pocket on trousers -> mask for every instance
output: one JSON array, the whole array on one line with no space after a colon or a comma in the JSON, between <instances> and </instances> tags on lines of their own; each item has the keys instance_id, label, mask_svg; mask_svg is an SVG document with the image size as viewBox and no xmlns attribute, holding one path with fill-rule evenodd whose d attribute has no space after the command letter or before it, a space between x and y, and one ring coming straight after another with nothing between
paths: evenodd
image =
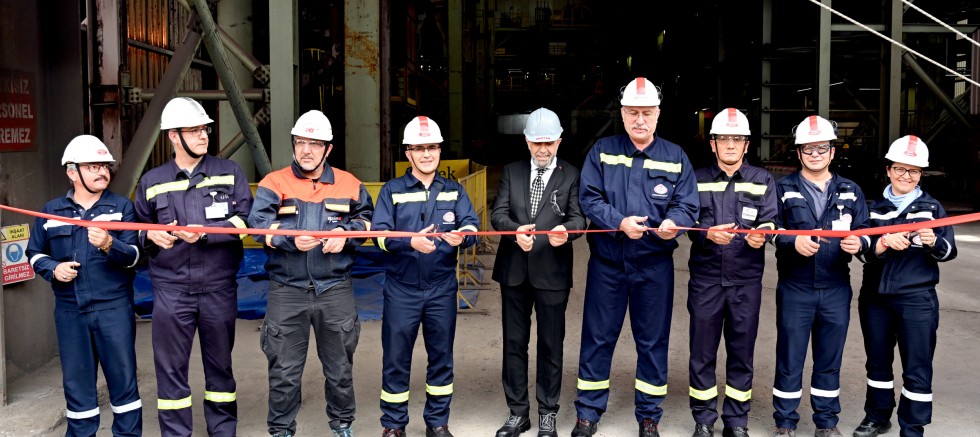
<instances>
[{"instance_id":1,"label":"pocket on trousers","mask_svg":"<svg viewBox=\"0 0 980 437\"><path fill-rule=\"evenodd\" d=\"M260 348L270 359L278 356L282 350L287 335L299 329L298 325L285 327L273 322L267 321L261 326L260 343Z\"/></svg>"},{"instance_id":2,"label":"pocket on trousers","mask_svg":"<svg viewBox=\"0 0 980 437\"><path fill-rule=\"evenodd\" d=\"M341 341L349 356L352 356L358 343L360 330L360 323L356 313L345 320L334 320L330 321L326 324L326 328L330 331L334 332Z\"/></svg>"}]
</instances>

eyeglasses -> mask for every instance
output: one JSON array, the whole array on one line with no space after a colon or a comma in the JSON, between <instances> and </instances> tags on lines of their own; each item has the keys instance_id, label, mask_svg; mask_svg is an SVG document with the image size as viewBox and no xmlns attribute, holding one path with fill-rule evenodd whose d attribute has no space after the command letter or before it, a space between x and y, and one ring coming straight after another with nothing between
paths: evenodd
<instances>
[{"instance_id":1,"label":"eyeglasses","mask_svg":"<svg viewBox=\"0 0 980 437\"><path fill-rule=\"evenodd\" d=\"M649 109L641 111L635 110L623 110L623 117L628 121L635 121L641 117L647 120L651 120L655 118L659 109L657 108L653 109Z\"/></svg>"},{"instance_id":2,"label":"eyeglasses","mask_svg":"<svg viewBox=\"0 0 980 437\"><path fill-rule=\"evenodd\" d=\"M896 176L901 177L907 174L911 178L916 179L922 176L922 171L917 169L907 169L902 167L898 167L892 166L891 170L895 172Z\"/></svg>"},{"instance_id":3,"label":"eyeglasses","mask_svg":"<svg viewBox=\"0 0 980 437\"><path fill-rule=\"evenodd\" d=\"M324 141L316 140L312 140L294 139L293 143L295 147L303 148L308 146L312 149L322 148L326 146L326 144Z\"/></svg>"},{"instance_id":4,"label":"eyeglasses","mask_svg":"<svg viewBox=\"0 0 980 437\"><path fill-rule=\"evenodd\" d=\"M714 138L715 142L719 144L740 144L746 142L746 137L742 136L719 136Z\"/></svg>"},{"instance_id":5,"label":"eyeglasses","mask_svg":"<svg viewBox=\"0 0 980 437\"><path fill-rule=\"evenodd\" d=\"M824 155L824 154L828 153L831 148L830 144L824 144L826 145L812 146L813 145L807 146L803 146L798 149L802 154L812 156L815 152L820 155Z\"/></svg>"},{"instance_id":6,"label":"eyeglasses","mask_svg":"<svg viewBox=\"0 0 980 437\"><path fill-rule=\"evenodd\" d=\"M84 163L82 164L72 164L76 166L76 172L79 168L83 168L90 173L97 174L103 169L107 171L111 172L112 167L110 163Z\"/></svg>"},{"instance_id":7,"label":"eyeglasses","mask_svg":"<svg viewBox=\"0 0 980 437\"><path fill-rule=\"evenodd\" d=\"M554 213L563 218L565 215L561 209L557 201L557 195L558 191L554 190L551 194L550 199L551 207Z\"/></svg>"},{"instance_id":8,"label":"eyeglasses","mask_svg":"<svg viewBox=\"0 0 980 437\"><path fill-rule=\"evenodd\" d=\"M188 133L194 135L200 135L202 132L206 134L210 134L212 132L212 128L209 126L202 126L188 129L179 129L179 132L184 133Z\"/></svg>"},{"instance_id":9,"label":"eyeglasses","mask_svg":"<svg viewBox=\"0 0 980 437\"><path fill-rule=\"evenodd\" d=\"M429 145L422 145L410 147L409 146L408 150L413 152L423 154L426 152L433 154L437 153L441 151L441 146L437 144L431 144Z\"/></svg>"}]
</instances>

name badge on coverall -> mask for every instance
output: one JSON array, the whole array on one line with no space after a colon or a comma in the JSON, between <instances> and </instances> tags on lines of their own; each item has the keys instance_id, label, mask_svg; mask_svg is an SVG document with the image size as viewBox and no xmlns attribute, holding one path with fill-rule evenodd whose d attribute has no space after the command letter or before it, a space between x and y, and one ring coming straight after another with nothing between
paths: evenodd
<instances>
[{"instance_id":1,"label":"name badge on coverall","mask_svg":"<svg viewBox=\"0 0 980 437\"><path fill-rule=\"evenodd\" d=\"M214 202L212 205L205 208L206 219L219 219L224 218L228 215L229 209L228 202ZM214 201L214 196L218 193L214 192L209 193Z\"/></svg>"},{"instance_id":2,"label":"name badge on coverall","mask_svg":"<svg viewBox=\"0 0 980 437\"><path fill-rule=\"evenodd\" d=\"M843 205L838 205L839 213L839 219L832 221L832 230L837 231L842 231L851 230L852 216L849 214L843 214Z\"/></svg>"},{"instance_id":3,"label":"name badge on coverall","mask_svg":"<svg viewBox=\"0 0 980 437\"><path fill-rule=\"evenodd\" d=\"M743 220L752 221L756 220L759 211L755 208L746 206L742 208L742 212L741 217Z\"/></svg>"}]
</instances>

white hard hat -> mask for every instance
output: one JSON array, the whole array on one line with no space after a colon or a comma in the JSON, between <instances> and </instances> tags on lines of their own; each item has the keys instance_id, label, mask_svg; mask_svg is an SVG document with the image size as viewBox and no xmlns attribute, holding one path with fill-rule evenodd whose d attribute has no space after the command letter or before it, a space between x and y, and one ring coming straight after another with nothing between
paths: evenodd
<instances>
[{"instance_id":1,"label":"white hard hat","mask_svg":"<svg viewBox=\"0 0 980 437\"><path fill-rule=\"evenodd\" d=\"M623 90L621 96L621 106L650 107L659 106L661 102L660 92L656 87L645 78L639 77L629 83Z\"/></svg>"},{"instance_id":2,"label":"white hard hat","mask_svg":"<svg viewBox=\"0 0 980 437\"><path fill-rule=\"evenodd\" d=\"M80 135L72 139L66 147L61 162L62 166L69 163L96 163L115 162L115 161L108 149L101 140L94 136L90 135Z\"/></svg>"},{"instance_id":3,"label":"white hard hat","mask_svg":"<svg viewBox=\"0 0 980 437\"><path fill-rule=\"evenodd\" d=\"M331 141L333 137L332 132L332 127L327 117L320 110L312 110L303 114L298 118L291 131L292 135L304 137L317 140L327 141Z\"/></svg>"},{"instance_id":4,"label":"white hard hat","mask_svg":"<svg viewBox=\"0 0 980 437\"><path fill-rule=\"evenodd\" d=\"M162 112L161 119L161 130L164 130L205 125L214 122L207 114L201 104L192 98L184 97L176 97L168 102Z\"/></svg>"},{"instance_id":5,"label":"white hard hat","mask_svg":"<svg viewBox=\"0 0 980 437\"><path fill-rule=\"evenodd\" d=\"M806 117L795 129L794 135L795 137L795 144L799 145L817 142L837 140L835 124L817 115Z\"/></svg>"},{"instance_id":6,"label":"white hard hat","mask_svg":"<svg viewBox=\"0 0 980 437\"><path fill-rule=\"evenodd\" d=\"M891 144L885 158L893 162L911 165L923 168L928 167L929 152L925 143L915 135L907 135L896 140Z\"/></svg>"},{"instance_id":7,"label":"white hard hat","mask_svg":"<svg viewBox=\"0 0 980 437\"><path fill-rule=\"evenodd\" d=\"M713 119L711 126L710 134L715 135L750 135L750 130L747 118L742 112L735 108L729 108L717 114Z\"/></svg>"},{"instance_id":8,"label":"white hard hat","mask_svg":"<svg viewBox=\"0 0 980 437\"><path fill-rule=\"evenodd\" d=\"M529 141L534 142L553 142L560 138L563 131L558 116L551 110L544 108L539 108L530 114L527 119L524 131L525 138Z\"/></svg>"},{"instance_id":9,"label":"white hard hat","mask_svg":"<svg viewBox=\"0 0 980 437\"><path fill-rule=\"evenodd\" d=\"M403 144L409 145L430 144L437 144L443 142L443 138L439 127L436 122L425 116L418 116L409 122L404 129Z\"/></svg>"}]
</instances>

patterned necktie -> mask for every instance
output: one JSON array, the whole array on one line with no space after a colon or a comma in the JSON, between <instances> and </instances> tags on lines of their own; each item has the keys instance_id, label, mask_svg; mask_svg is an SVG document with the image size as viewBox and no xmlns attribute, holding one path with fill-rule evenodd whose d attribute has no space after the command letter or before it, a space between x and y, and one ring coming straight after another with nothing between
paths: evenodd
<instances>
[{"instance_id":1,"label":"patterned necktie","mask_svg":"<svg viewBox=\"0 0 980 437\"><path fill-rule=\"evenodd\" d=\"M537 215L539 203L542 199L544 190L543 175L547 168L536 168L537 174L531 185L530 197L531 207L531 215L532 219Z\"/></svg>"}]
</instances>

